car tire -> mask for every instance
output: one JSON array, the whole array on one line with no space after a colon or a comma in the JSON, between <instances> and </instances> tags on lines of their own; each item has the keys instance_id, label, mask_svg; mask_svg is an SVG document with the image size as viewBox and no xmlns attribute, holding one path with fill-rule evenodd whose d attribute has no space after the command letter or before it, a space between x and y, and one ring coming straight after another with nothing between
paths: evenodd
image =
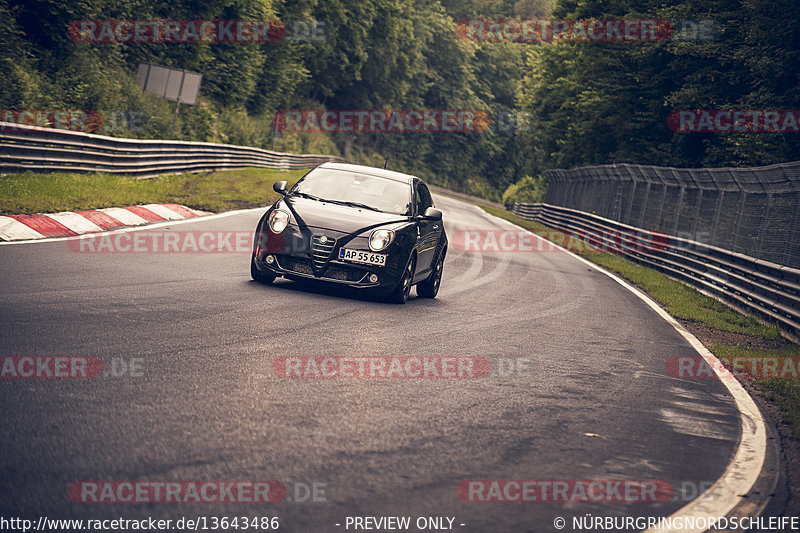
<instances>
[{"instance_id":1,"label":"car tire","mask_svg":"<svg viewBox=\"0 0 800 533\"><path fill-rule=\"evenodd\" d=\"M413 282L413 274L415 269L416 257L412 254L405 267L401 278L396 289L390 294L389 299L390 302L398 304L405 304L408 300Z\"/></svg>"},{"instance_id":2,"label":"car tire","mask_svg":"<svg viewBox=\"0 0 800 533\"><path fill-rule=\"evenodd\" d=\"M275 275L267 274L262 273L257 267L255 263L255 256L251 256L251 260L250 271L252 279L257 282L266 284L270 284L274 281L276 277Z\"/></svg>"},{"instance_id":3,"label":"car tire","mask_svg":"<svg viewBox=\"0 0 800 533\"><path fill-rule=\"evenodd\" d=\"M446 248L444 248L437 259L433 270L428 278L422 281L417 284L417 293L419 297L426 298L434 298L437 296L441 281L444 261L446 253Z\"/></svg>"}]
</instances>

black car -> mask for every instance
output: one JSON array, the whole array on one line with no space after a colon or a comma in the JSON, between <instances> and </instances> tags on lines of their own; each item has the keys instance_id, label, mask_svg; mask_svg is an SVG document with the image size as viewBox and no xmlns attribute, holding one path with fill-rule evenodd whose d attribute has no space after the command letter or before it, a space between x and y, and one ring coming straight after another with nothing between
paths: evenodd
<instances>
[{"instance_id":1,"label":"black car","mask_svg":"<svg viewBox=\"0 0 800 533\"><path fill-rule=\"evenodd\" d=\"M417 296L433 298L438 294L448 242L443 226L441 210L435 209L428 187L417 177L388 170L351 164L325 163L309 172L288 191L286 181L275 182L273 189L284 196L266 211L257 225L250 273L254 280L270 284L278 276L296 280L316 280L372 291L397 303L406 303L413 285L417 285Z\"/></svg>"}]
</instances>

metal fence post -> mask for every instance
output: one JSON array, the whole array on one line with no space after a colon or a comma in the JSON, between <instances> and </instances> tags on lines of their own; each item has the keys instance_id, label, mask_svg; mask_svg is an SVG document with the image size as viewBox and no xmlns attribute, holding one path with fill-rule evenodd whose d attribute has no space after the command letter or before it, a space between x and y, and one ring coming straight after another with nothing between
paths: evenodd
<instances>
[{"instance_id":1,"label":"metal fence post","mask_svg":"<svg viewBox=\"0 0 800 533\"><path fill-rule=\"evenodd\" d=\"M593 212L596 208L597 196L597 184L600 180L592 180L592 188L589 194L589 212Z\"/></svg>"},{"instance_id":2,"label":"metal fence post","mask_svg":"<svg viewBox=\"0 0 800 533\"><path fill-rule=\"evenodd\" d=\"M665 181L663 188L656 221L654 227L656 229L660 229L664 226L662 224L662 219L664 207L666 201L668 186Z\"/></svg>"},{"instance_id":3,"label":"metal fence post","mask_svg":"<svg viewBox=\"0 0 800 533\"><path fill-rule=\"evenodd\" d=\"M637 182L631 173L632 183L630 195L630 199L628 203L626 215L623 223L629 224L631 223L630 219L635 198L636 189L637 187Z\"/></svg>"},{"instance_id":4,"label":"metal fence post","mask_svg":"<svg viewBox=\"0 0 800 533\"><path fill-rule=\"evenodd\" d=\"M643 201L642 202L638 224L639 227L643 227L648 204L650 190L651 188L651 182L648 180L646 183Z\"/></svg>"},{"instance_id":5,"label":"metal fence post","mask_svg":"<svg viewBox=\"0 0 800 533\"><path fill-rule=\"evenodd\" d=\"M692 240L697 240L697 225L700 217L700 213L703 194L703 189L698 189L698 193L696 203L694 216L691 225L690 231Z\"/></svg>"},{"instance_id":6,"label":"metal fence post","mask_svg":"<svg viewBox=\"0 0 800 533\"><path fill-rule=\"evenodd\" d=\"M773 200L773 195L768 193L767 198L766 206L763 212L759 226L759 232L757 240L757 248L756 255L760 257L763 249L764 240L766 239L766 229L767 227Z\"/></svg>"},{"instance_id":7,"label":"metal fence post","mask_svg":"<svg viewBox=\"0 0 800 533\"><path fill-rule=\"evenodd\" d=\"M713 219L712 223L712 227L710 239L710 244L716 245L716 233L718 226L721 212L722 204L725 192L724 190L719 190Z\"/></svg>"},{"instance_id":8,"label":"metal fence post","mask_svg":"<svg viewBox=\"0 0 800 533\"><path fill-rule=\"evenodd\" d=\"M741 195L742 193L737 211L737 215L734 230L731 235L730 245L730 249L736 251L734 247L738 240L738 235L739 233L742 215L746 201L747 194L743 189Z\"/></svg>"},{"instance_id":9,"label":"metal fence post","mask_svg":"<svg viewBox=\"0 0 800 533\"><path fill-rule=\"evenodd\" d=\"M787 238L784 254L784 265L791 265L791 251L794 245L798 241L797 234L800 229L798 226L800 222L800 193L795 195L797 200L794 204L794 210L791 223L790 224L789 238Z\"/></svg>"},{"instance_id":10,"label":"metal fence post","mask_svg":"<svg viewBox=\"0 0 800 533\"><path fill-rule=\"evenodd\" d=\"M580 190L579 199L577 203L578 209L585 211L587 210L587 191L589 188L589 183L585 181L580 181Z\"/></svg>"},{"instance_id":11,"label":"metal fence post","mask_svg":"<svg viewBox=\"0 0 800 533\"><path fill-rule=\"evenodd\" d=\"M616 187L615 202L614 207L611 218L615 220L620 220L622 206L623 190L623 182L619 178L619 176L616 176Z\"/></svg>"},{"instance_id":12,"label":"metal fence post","mask_svg":"<svg viewBox=\"0 0 800 533\"><path fill-rule=\"evenodd\" d=\"M682 207L685 191L685 186L681 186L679 190L679 194L677 206L675 214L672 232L673 235L677 235L678 226L680 219L680 214Z\"/></svg>"}]
</instances>

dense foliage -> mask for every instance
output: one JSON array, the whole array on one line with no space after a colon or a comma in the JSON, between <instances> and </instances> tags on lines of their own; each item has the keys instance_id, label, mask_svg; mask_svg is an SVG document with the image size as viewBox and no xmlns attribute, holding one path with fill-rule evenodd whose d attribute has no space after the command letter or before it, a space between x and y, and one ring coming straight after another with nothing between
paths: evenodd
<instances>
[{"instance_id":1,"label":"dense foliage","mask_svg":"<svg viewBox=\"0 0 800 533\"><path fill-rule=\"evenodd\" d=\"M128 137L189 139L250 145L289 151L333 153L380 166L388 155L390 168L415 172L436 183L497 198L523 176L538 176L547 168L623 162L686 166L758 165L800 158L800 133L676 133L667 128L667 116L675 109L800 109L800 34L796 30L800 17L795 0L391 0L177 0L167 3L137 0L0 0L0 110L99 109L107 118L101 133ZM555 43L473 42L457 32L459 20L479 18L659 18L674 21L712 21L713 30L706 35L648 43ZM479 133L285 133L276 136L271 125L277 111L295 109L384 109L485 110L493 118L493 129ZM75 42L67 33L75 20L281 20L288 32L279 42L243 43ZM136 85L136 67L142 61L203 73L200 102L194 106L183 105L174 123L175 104L144 94ZM529 177L517 190L543 190L541 180Z\"/></svg>"},{"instance_id":2,"label":"dense foliage","mask_svg":"<svg viewBox=\"0 0 800 533\"><path fill-rule=\"evenodd\" d=\"M674 132L666 126L669 113L675 110L759 110L772 109L797 110L800 106L800 74L794 65L800 64L800 34L795 29L800 21L800 12L796 0L569 0L560 0L553 16L568 18L651 18L670 20L675 31L671 39L652 43L569 43L531 48L527 59L522 101L535 118L535 128L529 135L527 145L533 149L532 169L577 167L585 165L622 162L687 167L755 166L800 159L800 134L795 132L689 133Z\"/></svg>"}]
</instances>

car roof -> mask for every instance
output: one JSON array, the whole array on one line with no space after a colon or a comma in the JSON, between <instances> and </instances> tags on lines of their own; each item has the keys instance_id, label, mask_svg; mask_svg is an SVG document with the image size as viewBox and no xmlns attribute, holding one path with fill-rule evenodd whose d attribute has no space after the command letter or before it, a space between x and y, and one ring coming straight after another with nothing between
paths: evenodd
<instances>
[{"instance_id":1,"label":"car roof","mask_svg":"<svg viewBox=\"0 0 800 533\"><path fill-rule=\"evenodd\" d=\"M321 168L347 171L391 179L405 183L412 184L414 179L420 179L415 176L394 171L373 167L363 165L340 163L330 162L326 162L316 168Z\"/></svg>"}]
</instances>

